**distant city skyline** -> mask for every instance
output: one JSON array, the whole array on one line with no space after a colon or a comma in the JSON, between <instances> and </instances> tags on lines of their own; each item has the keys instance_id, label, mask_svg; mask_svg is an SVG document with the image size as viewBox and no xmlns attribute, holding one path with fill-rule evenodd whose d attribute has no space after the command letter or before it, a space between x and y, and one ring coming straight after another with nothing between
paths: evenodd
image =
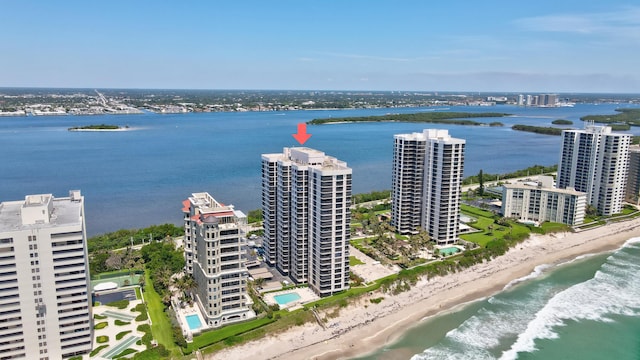
<instances>
[{"instance_id":1,"label":"distant city skyline","mask_svg":"<svg viewBox=\"0 0 640 360\"><path fill-rule=\"evenodd\" d=\"M569 92L640 93L640 71L636 65L640 46L640 6L633 2L615 0L606 2L556 1L475 3L406 1L394 4L375 0L341 2L335 1L287 1L191 2L186 6L146 1L136 2L113 1L94 6L78 1L51 3L43 1L5 2L0 17L0 41L3 45L3 55L0 59L0 87L203 89L429 91L454 91L556 93Z\"/></svg>"}]
</instances>

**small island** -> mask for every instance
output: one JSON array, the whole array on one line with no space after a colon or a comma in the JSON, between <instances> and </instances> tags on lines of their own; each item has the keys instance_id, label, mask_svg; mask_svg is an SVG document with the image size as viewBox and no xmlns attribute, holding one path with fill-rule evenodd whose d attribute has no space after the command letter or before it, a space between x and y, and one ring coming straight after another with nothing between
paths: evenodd
<instances>
[{"instance_id":1,"label":"small island","mask_svg":"<svg viewBox=\"0 0 640 360\"><path fill-rule=\"evenodd\" d=\"M517 124L512 126L513 130L529 132L540 134L558 136L562 135L562 130L569 130L571 129L566 129L550 127L546 127L534 126Z\"/></svg>"},{"instance_id":2,"label":"small island","mask_svg":"<svg viewBox=\"0 0 640 360\"><path fill-rule=\"evenodd\" d=\"M564 119L559 119L552 121L552 124L557 125L572 125L573 123L573 121Z\"/></svg>"},{"instance_id":3,"label":"small island","mask_svg":"<svg viewBox=\"0 0 640 360\"><path fill-rule=\"evenodd\" d=\"M68 131L124 131L129 129L129 126L125 126L123 127L116 125L99 124L97 125L90 125L78 127L74 127L68 128Z\"/></svg>"},{"instance_id":4,"label":"small island","mask_svg":"<svg viewBox=\"0 0 640 360\"><path fill-rule=\"evenodd\" d=\"M347 123L354 122L406 122L429 123L435 123L461 125L486 126L503 126L502 122L496 122L486 123L469 120L462 120L469 118L491 118L508 116L511 114L499 113L477 113L455 112L428 112L424 113L400 114L390 114L379 116L355 117L330 118L314 119L306 123L312 125Z\"/></svg>"}]
</instances>

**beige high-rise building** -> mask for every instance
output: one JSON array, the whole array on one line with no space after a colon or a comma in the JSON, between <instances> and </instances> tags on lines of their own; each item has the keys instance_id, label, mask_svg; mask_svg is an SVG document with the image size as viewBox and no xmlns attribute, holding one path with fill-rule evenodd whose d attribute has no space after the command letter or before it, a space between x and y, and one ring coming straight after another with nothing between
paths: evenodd
<instances>
[{"instance_id":1,"label":"beige high-rise building","mask_svg":"<svg viewBox=\"0 0 640 360\"><path fill-rule=\"evenodd\" d=\"M309 283L311 289L321 296L327 296L349 288L349 257L351 186L352 169L344 162L326 155L320 151L304 147L284 148L282 153L262 154L262 201L265 255L266 261L297 283Z\"/></svg>"},{"instance_id":2,"label":"beige high-rise building","mask_svg":"<svg viewBox=\"0 0 640 360\"><path fill-rule=\"evenodd\" d=\"M93 326L84 209L84 199L79 191L71 191L69 197L56 198L51 194L29 195L22 201L9 201L0 203L0 308L0 359L60 359L87 354L91 351L93 342Z\"/></svg>"},{"instance_id":3,"label":"beige high-rise building","mask_svg":"<svg viewBox=\"0 0 640 360\"><path fill-rule=\"evenodd\" d=\"M246 242L245 236L246 216L231 205L225 205L215 200L209 193L193 193L183 204L185 231L184 243L186 264L186 272L194 277L197 284L196 301L209 327L217 327L234 322L246 320L256 316L251 307L253 303L247 293Z\"/></svg>"}]
</instances>

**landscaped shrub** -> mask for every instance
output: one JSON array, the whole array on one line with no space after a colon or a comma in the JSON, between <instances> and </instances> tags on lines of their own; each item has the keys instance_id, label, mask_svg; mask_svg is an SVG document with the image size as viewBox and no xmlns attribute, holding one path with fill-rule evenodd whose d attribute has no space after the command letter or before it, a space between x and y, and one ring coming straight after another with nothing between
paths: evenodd
<instances>
[{"instance_id":1,"label":"landscaped shrub","mask_svg":"<svg viewBox=\"0 0 640 360\"><path fill-rule=\"evenodd\" d=\"M113 357L113 359L120 358L136 352L138 351L130 348L127 349L123 350L122 352Z\"/></svg>"},{"instance_id":2,"label":"landscaped shrub","mask_svg":"<svg viewBox=\"0 0 640 360\"><path fill-rule=\"evenodd\" d=\"M126 334L133 332L130 330L126 330L128 331L119 332L121 333L116 334L116 340L120 340L126 335L128 335Z\"/></svg>"},{"instance_id":3,"label":"landscaped shrub","mask_svg":"<svg viewBox=\"0 0 640 360\"><path fill-rule=\"evenodd\" d=\"M151 359L165 359L170 357L170 353L161 343L155 347L146 350L136 354L133 356L133 360L144 359L144 360Z\"/></svg>"},{"instance_id":4,"label":"landscaped shrub","mask_svg":"<svg viewBox=\"0 0 640 360\"><path fill-rule=\"evenodd\" d=\"M120 300L105 304L106 306L115 307L119 309L124 309L128 307L129 305L129 300L123 299L124 300Z\"/></svg>"},{"instance_id":5,"label":"landscaped shrub","mask_svg":"<svg viewBox=\"0 0 640 360\"><path fill-rule=\"evenodd\" d=\"M127 322L117 319L115 321L115 325L120 326L128 325L132 323L128 322Z\"/></svg>"},{"instance_id":6,"label":"landscaped shrub","mask_svg":"<svg viewBox=\"0 0 640 360\"><path fill-rule=\"evenodd\" d=\"M182 330L180 326L175 326L171 329L173 330L173 335L174 343L180 347L182 348L186 348L187 347L187 343L182 332Z\"/></svg>"},{"instance_id":7,"label":"landscaped shrub","mask_svg":"<svg viewBox=\"0 0 640 360\"><path fill-rule=\"evenodd\" d=\"M94 329L98 330L101 329L106 328L104 327L108 326L108 322L101 322L97 324L94 327Z\"/></svg>"},{"instance_id":8,"label":"landscaped shrub","mask_svg":"<svg viewBox=\"0 0 640 360\"><path fill-rule=\"evenodd\" d=\"M142 312L144 313L139 314L135 319L136 322L145 321L148 319L148 314L146 312Z\"/></svg>"},{"instance_id":9,"label":"landscaped shrub","mask_svg":"<svg viewBox=\"0 0 640 360\"><path fill-rule=\"evenodd\" d=\"M109 337L105 335L101 335L96 337L96 342L99 343L107 343L109 341Z\"/></svg>"},{"instance_id":10,"label":"landscaped shrub","mask_svg":"<svg viewBox=\"0 0 640 360\"><path fill-rule=\"evenodd\" d=\"M100 315L98 314L94 314L94 319L99 320L103 320L107 318L107 316Z\"/></svg>"},{"instance_id":11,"label":"landscaped shrub","mask_svg":"<svg viewBox=\"0 0 640 360\"><path fill-rule=\"evenodd\" d=\"M151 342L153 338L152 336L151 329L149 324L142 324L137 327L137 331L143 332L145 333L142 338L142 342L146 347L147 349L151 348Z\"/></svg>"},{"instance_id":12,"label":"landscaped shrub","mask_svg":"<svg viewBox=\"0 0 640 360\"><path fill-rule=\"evenodd\" d=\"M90 352L90 357L94 357L96 355L102 350L107 347L109 346L107 345L102 345L94 349Z\"/></svg>"}]
</instances>

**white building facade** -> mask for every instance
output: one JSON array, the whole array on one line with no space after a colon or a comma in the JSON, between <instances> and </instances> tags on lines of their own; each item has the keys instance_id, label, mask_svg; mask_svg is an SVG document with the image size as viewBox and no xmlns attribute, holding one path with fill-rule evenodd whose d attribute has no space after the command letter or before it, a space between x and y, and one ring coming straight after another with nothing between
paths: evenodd
<instances>
[{"instance_id":1,"label":"white building facade","mask_svg":"<svg viewBox=\"0 0 640 360\"><path fill-rule=\"evenodd\" d=\"M572 226L582 224L584 220L587 194L570 188L566 189L558 189L553 187L553 177L540 177L540 182L521 182L503 185L502 206L502 212L503 216L516 219L522 222L530 222L538 224L547 221L567 224Z\"/></svg>"},{"instance_id":2,"label":"white building facade","mask_svg":"<svg viewBox=\"0 0 640 360\"><path fill-rule=\"evenodd\" d=\"M84 212L84 199L79 191L71 191L68 198L55 198L52 194L28 195L24 201L13 201L0 203L0 308L0 359L60 359L83 355L91 352L93 340L93 327L89 270Z\"/></svg>"},{"instance_id":3,"label":"white building facade","mask_svg":"<svg viewBox=\"0 0 640 360\"><path fill-rule=\"evenodd\" d=\"M262 155L262 202L263 206L265 258L283 274L288 275L295 283L309 283L310 287L320 296L326 296L349 288L349 257L351 186L352 170L345 163L316 150L304 147L284 148L282 153Z\"/></svg>"},{"instance_id":4,"label":"white building facade","mask_svg":"<svg viewBox=\"0 0 640 360\"><path fill-rule=\"evenodd\" d=\"M401 234L417 233L418 226L426 231L432 239L441 244L453 243L458 240L461 184L464 167L465 140L451 137L447 130L427 129L421 133L394 135L394 154L392 188L392 224Z\"/></svg>"},{"instance_id":5,"label":"white building facade","mask_svg":"<svg viewBox=\"0 0 640 360\"><path fill-rule=\"evenodd\" d=\"M611 133L611 128L606 126L587 125L584 130L564 130L562 134L562 149L558 169L557 188L572 188L587 193L587 203L595 207L600 214L607 216L621 212L624 200L629 161L629 149L631 141L631 134Z\"/></svg>"},{"instance_id":6,"label":"white building facade","mask_svg":"<svg viewBox=\"0 0 640 360\"><path fill-rule=\"evenodd\" d=\"M209 326L216 327L252 318L256 315L251 309L252 301L247 292L246 243L245 233L246 225L246 216L231 205L224 205L215 200L211 195L206 193L195 193L183 202L183 209L185 228L185 259L191 259L185 264L186 272L193 276L197 284L196 301Z\"/></svg>"},{"instance_id":7,"label":"white building facade","mask_svg":"<svg viewBox=\"0 0 640 360\"><path fill-rule=\"evenodd\" d=\"M394 147L392 187L392 224L399 233L404 234L414 234L418 232L422 224L422 210L425 160L427 143L425 133L413 133L411 134L399 134L394 136Z\"/></svg>"},{"instance_id":8,"label":"white building facade","mask_svg":"<svg viewBox=\"0 0 640 360\"><path fill-rule=\"evenodd\" d=\"M640 146L634 145L630 146L629 161L629 168L626 187L625 196L626 201L636 205L640 205Z\"/></svg>"}]
</instances>

